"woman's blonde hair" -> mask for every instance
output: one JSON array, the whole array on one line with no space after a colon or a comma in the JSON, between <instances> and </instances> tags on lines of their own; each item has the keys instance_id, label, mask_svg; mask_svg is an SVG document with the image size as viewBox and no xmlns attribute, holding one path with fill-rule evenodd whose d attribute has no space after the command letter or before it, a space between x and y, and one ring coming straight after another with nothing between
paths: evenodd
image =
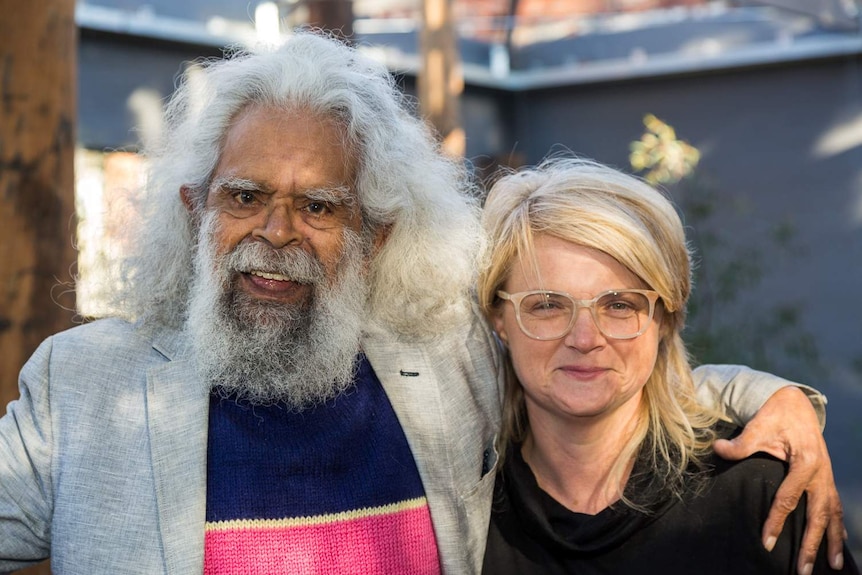
<instances>
[{"instance_id":1,"label":"woman's blonde hair","mask_svg":"<svg viewBox=\"0 0 862 575\"><path fill-rule=\"evenodd\" d=\"M534 262L533 239L538 235L552 236L609 254L660 294L661 328L657 362L644 388L644 402L636 430L615 463L611 478L619 485L632 458L646 456L653 480L677 497L685 490L692 465L699 466L704 454L710 451L714 436L710 428L718 418L696 402L688 354L681 337L691 285L691 258L680 218L671 202L661 193L639 179L592 161L574 158L550 158L537 167L505 175L492 186L485 203L483 221L490 245L478 285L478 298L485 315L494 318L503 302L496 296L517 262ZM529 431L522 388L510 370L504 402L502 442L523 441ZM639 503L623 498L626 503L638 509Z\"/></svg>"}]
</instances>

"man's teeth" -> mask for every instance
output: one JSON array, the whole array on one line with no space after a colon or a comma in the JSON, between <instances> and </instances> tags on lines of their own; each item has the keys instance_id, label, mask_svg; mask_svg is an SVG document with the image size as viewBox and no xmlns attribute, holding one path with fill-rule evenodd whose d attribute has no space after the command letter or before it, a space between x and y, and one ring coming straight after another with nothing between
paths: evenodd
<instances>
[{"instance_id":1,"label":"man's teeth","mask_svg":"<svg viewBox=\"0 0 862 575\"><path fill-rule=\"evenodd\" d=\"M290 278L280 274L272 273L265 272L257 270L252 270L250 273L253 275L269 280L286 281L290 281Z\"/></svg>"}]
</instances>

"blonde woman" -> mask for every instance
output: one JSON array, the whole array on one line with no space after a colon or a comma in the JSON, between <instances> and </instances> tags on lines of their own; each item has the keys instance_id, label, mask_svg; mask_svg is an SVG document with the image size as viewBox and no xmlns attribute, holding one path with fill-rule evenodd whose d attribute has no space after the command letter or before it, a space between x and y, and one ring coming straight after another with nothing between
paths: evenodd
<instances>
[{"instance_id":1,"label":"blonde woman","mask_svg":"<svg viewBox=\"0 0 862 575\"><path fill-rule=\"evenodd\" d=\"M487 574L620 573L741 574L794 573L805 521L804 504L791 514L771 553L761 545L759 534L777 488L785 476L785 464L764 454L733 463L713 456L713 441L732 436L737 430L697 402L688 356L681 337L690 289L690 259L682 224L672 204L663 195L639 180L594 162L559 158L498 180L486 201L484 218L491 240L490 262L479 283L480 303L508 352L512 373L506 389L502 438L503 466L498 475L484 567ZM801 572L831 573L823 545L815 563L801 566ZM845 548L843 573L859 573Z\"/></svg>"}]
</instances>

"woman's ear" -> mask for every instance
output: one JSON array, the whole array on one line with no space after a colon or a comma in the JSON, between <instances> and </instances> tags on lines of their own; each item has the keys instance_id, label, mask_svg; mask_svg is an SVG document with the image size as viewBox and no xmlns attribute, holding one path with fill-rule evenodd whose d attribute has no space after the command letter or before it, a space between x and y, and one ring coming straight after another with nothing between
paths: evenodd
<instances>
[{"instance_id":1,"label":"woman's ear","mask_svg":"<svg viewBox=\"0 0 862 575\"><path fill-rule=\"evenodd\" d=\"M492 317L492 325L497 335L504 345L508 345L508 335L505 328L505 323L503 319L503 311L499 308L494 310Z\"/></svg>"},{"instance_id":2,"label":"woman's ear","mask_svg":"<svg viewBox=\"0 0 862 575\"><path fill-rule=\"evenodd\" d=\"M678 313L668 311L663 307L656 310L654 321L658 321L659 344L673 342L675 337L682 337L682 330L684 326L681 324L681 320Z\"/></svg>"}]
</instances>

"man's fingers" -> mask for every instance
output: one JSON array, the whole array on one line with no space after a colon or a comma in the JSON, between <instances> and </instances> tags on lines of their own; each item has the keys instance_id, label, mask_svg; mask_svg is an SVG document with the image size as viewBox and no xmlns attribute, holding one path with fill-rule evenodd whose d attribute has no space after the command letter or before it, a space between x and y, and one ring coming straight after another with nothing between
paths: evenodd
<instances>
[{"instance_id":1,"label":"man's fingers","mask_svg":"<svg viewBox=\"0 0 862 575\"><path fill-rule=\"evenodd\" d=\"M815 508L809 498L809 505L805 530L800 548L797 567L799 575L810 575L817 556L817 552L819 548L830 517L828 507L822 505Z\"/></svg>"},{"instance_id":2,"label":"man's fingers","mask_svg":"<svg viewBox=\"0 0 862 575\"><path fill-rule=\"evenodd\" d=\"M771 551L782 530L788 516L797 506L808 480L791 472L780 485L764 525L762 541L767 550ZM821 536L826 524L824 522L821 527Z\"/></svg>"},{"instance_id":3,"label":"man's fingers","mask_svg":"<svg viewBox=\"0 0 862 575\"><path fill-rule=\"evenodd\" d=\"M847 538L847 533L843 521L843 510L839 499L828 521L827 530L828 557L830 565L833 569L838 570L842 569L844 561L843 554L844 543Z\"/></svg>"},{"instance_id":4,"label":"man's fingers","mask_svg":"<svg viewBox=\"0 0 862 575\"><path fill-rule=\"evenodd\" d=\"M811 575L824 534L827 536L827 554L830 566L834 569L842 569L844 560L843 549L846 532L843 522L843 513L837 491L831 485L831 473L825 472L822 467L819 473L809 473L808 462L796 460L797 466L791 466L791 470L777 492L763 529L763 544L770 551L782 530L787 517L796 507L804 491L808 492L806 524L800 547L797 568L798 575Z\"/></svg>"},{"instance_id":5,"label":"man's fingers","mask_svg":"<svg viewBox=\"0 0 862 575\"><path fill-rule=\"evenodd\" d=\"M805 529L800 546L797 570L800 575L811 575L824 532L827 532L827 553L831 567L841 566L843 562L843 548L844 530L838 494L835 487L827 449L820 430L816 414L799 389L785 388L774 394L737 438L728 442L716 441L715 451L719 456L732 460L741 459L757 451L765 452L790 464L788 474L779 487L763 528L762 539L765 548L772 550L790 513L796 508L803 493L807 493L807 513ZM786 418L788 413L796 414L790 419Z\"/></svg>"}]
</instances>

